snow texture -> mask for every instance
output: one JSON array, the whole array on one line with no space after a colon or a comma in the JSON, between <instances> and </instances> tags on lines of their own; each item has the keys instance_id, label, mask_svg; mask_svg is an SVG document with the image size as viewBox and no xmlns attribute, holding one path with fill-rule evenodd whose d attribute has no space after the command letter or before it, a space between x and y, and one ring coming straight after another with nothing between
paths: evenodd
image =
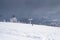
<instances>
[{"instance_id":1,"label":"snow texture","mask_svg":"<svg viewBox=\"0 0 60 40\"><path fill-rule=\"evenodd\" d=\"M42 25L35 25L31 26L33 25L31 24L17 23L5 22L0 22L0 40L60 40L60 30L59 32L60 28L60 27L54 27Z\"/></svg>"}]
</instances>

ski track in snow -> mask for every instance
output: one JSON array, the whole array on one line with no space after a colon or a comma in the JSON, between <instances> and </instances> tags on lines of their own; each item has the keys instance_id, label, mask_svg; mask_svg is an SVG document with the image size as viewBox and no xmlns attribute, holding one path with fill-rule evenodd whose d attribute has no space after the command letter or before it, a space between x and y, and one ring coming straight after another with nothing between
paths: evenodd
<instances>
[{"instance_id":1,"label":"ski track in snow","mask_svg":"<svg viewBox=\"0 0 60 40\"><path fill-rule=\"evenodd\" d=\"M41 25L33 25L33 26L30 24L16 23L4 22L0 22L0 40L60 40L60 27L54 27Z\"/></svg>"}]
</instances>

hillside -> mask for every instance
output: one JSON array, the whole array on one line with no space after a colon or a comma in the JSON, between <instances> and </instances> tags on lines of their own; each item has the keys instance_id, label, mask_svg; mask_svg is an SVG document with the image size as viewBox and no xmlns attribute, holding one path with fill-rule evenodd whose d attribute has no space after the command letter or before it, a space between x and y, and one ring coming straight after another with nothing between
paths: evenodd
<instances>
[{"instance_id":1,"label":"hillside","mask_svg":"<svg viewBox=\"0 0 60 40\"><path fill-rule=\"evenodd\" d=\"M0 40L60 40L60 27L54 27L42 25L33 25L32 27L32 24L28 24L20 23L16 23L4 22L0 22Z\"/></svg>"}]
</instances>

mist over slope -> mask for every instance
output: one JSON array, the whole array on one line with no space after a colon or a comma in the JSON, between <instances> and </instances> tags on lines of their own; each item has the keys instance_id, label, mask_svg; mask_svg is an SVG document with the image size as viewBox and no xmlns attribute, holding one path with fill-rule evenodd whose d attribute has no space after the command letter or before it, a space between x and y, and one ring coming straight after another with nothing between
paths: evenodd
<instances>
[{"instance_id":1,"label":"mist over slope","mask_svg":"<svg viewBox=\"0 0 60 40\"><path fill-rule=\"evenodd\" d=\"M51 25L51 21L54 22L54 24L60 26L60 0L0 0L0 20L4 20L4 19L6 20L9 21L9 20L11 18L12 15L15 15L19 21L23 19L27 19L27 18L33 18L35 22L35 23L39 24L38 23L40 24L41 23L40 21L42 21L44 25L47 22L49 26L49 21ZM45 21L45 19L47 20ZM55 24L55 22L57 23ZM42 19L41 18L42 18ZM43 18L44 18L44 19ZM38 20L37 19L38 19ZM42 20L43 19L43 20ZM37 20L37 21L36 21Z\"/></svg>"},{"instance_id":2,"label":"mist over slope","mask_svg":"<svg viewBox=\"0 0 60 40\"><path fill-rule=\"evenodd\" d=\"M60 14L60 0L0 0L0 15L3 15L3 18L9 19L8 18L12 16L11 15L15 14L16 15L18 19L23 17L27 17L27 16L35 18L39 18L43 16L48 18L53 19L54 18L55 19L59 19L60 20L59 18ZM9 17L7 17L7 16L8 16Z\"/></svg>"}]
</instances>

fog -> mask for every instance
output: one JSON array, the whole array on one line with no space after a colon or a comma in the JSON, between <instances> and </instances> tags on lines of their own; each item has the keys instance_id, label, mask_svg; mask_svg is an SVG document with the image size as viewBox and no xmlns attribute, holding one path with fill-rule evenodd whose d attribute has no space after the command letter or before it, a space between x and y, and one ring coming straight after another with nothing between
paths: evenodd
<instances>
[{"instance_id":1,"label":"fog","mask_svg":"<svg viewBox=\"0 0 60 40\"><path fill-rule=\"evenodd\" d=\"M60 20L60 0L0 0L0 15L2 15L2 18L6 18L7 19L11 17L13 15L15 15L18 19L23 18L29 17L36 18L45 17L51 19L56 19ZM1 16L0 18L1 20Z\"/></svg>"}]
</instances>

